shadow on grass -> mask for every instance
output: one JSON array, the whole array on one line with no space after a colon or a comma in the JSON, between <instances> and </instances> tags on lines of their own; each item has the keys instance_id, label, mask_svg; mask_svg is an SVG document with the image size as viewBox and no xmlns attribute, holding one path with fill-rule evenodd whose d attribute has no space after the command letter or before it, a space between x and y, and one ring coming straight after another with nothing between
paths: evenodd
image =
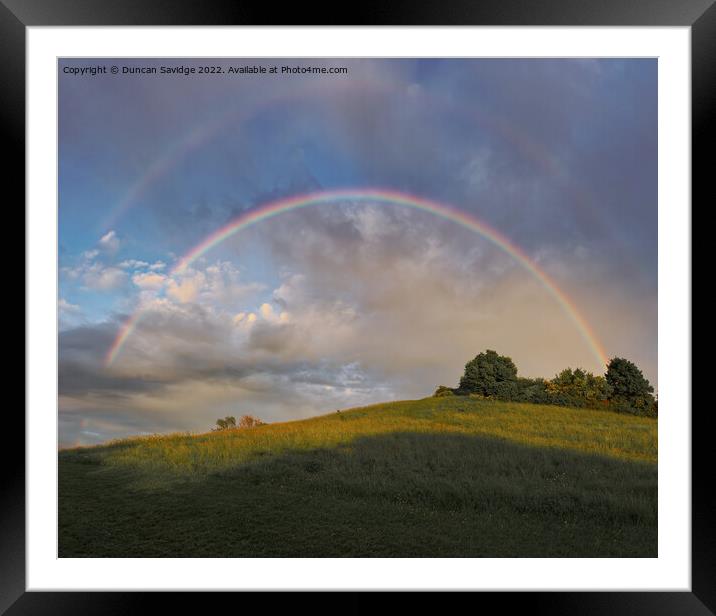
<instances>
[{"instance_id":1,"label":"shadow on grass","mask_svg":"<svg viewBox=\"0 0 716 616\"><path fill-rule=\"evenodd\" d=\"M494 438L460 435L396 432L357 439L340 447L259 455L248 462L202 476L157 476L149 469L121 467L103 463L102 449L89 450L86 454L60 456L59 543L61 557L461 557L655 557L657 553L657 466L551 448L529 447Z\"/></svg>"}]
</instances>

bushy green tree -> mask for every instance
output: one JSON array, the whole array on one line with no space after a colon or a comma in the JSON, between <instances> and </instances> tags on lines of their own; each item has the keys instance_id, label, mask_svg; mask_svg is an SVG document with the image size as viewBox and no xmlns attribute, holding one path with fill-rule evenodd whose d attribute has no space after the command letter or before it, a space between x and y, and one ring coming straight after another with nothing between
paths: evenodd
<instances>
[{"instance_id":1,"label":"bushy green tree","mask_svg":"<svg viewBox=\"0 0 716 616\"><path fill-rule=\"evenodd\" d=\"M551 404L550 394L547 387L548 382L542 378L528 378L518 377L517 382L517 393L513 400L520 402L526 402L536 404Z\"/></svg>"},{"instance_id":2,"label":"bushy green tree","mask_svg":"<svg viewBox=\"0 0 716 616\"><path fill-rule=\"evenodd\" d=\"M609 405L616 411L654 417L657 417L657 404L653 394L654 389L638 367L632 362L626 359L615 357L609 363L606 375L606 379L612 389L612 394Z\"/></svg>"},{"instance_id":3,"label":"bushy green tree","mask_svg":"<svg viewBox=\"0 0 716 616\"><path fill-rule=\"evenodd\" d=\"M488 350L478 355L466 364L464 374L460 380L458 392L464 395L472 393L487 396L508 396L514 394L514 385L517 379L517 369L511 358L499 355L493 350Z\"/></svg>"},{"instance_id":4,"label":"bushy green tree","mask_svg":"<svg viewBox=\"0 0 716 616\"><path fill-rule=\"evenodd\" d=\"M629 399L641 397L652 394L654 390L647 379L643 375L642 371L632 362L626 359L615 357L609 361L606 376L606 380L612 389L614 397Z\"/></svg>"},{"instance_id":5,"label":"bushy green tree","mask_svg":"<svg viewBox=\"0 0 716 616\"><path fill-rule=\"evenodd\" d=\"M612 394L612 389L604 377L595 375L579 368L575 369L567 368L554 377L547 386L552 398L552 403L580 407L596 407L605 404Z\"/></svg>"}]
</instances>

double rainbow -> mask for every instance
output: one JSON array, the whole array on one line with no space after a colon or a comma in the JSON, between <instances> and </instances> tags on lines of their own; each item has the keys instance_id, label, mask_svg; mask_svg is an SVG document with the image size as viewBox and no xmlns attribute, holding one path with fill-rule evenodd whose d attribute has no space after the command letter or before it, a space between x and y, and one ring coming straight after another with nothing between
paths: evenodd
<instances>
[{"instance_id":1,"label":"double rainbow","mask_svg":"<svg viewBox=\"0 0 716 616\"><path fill-rule=\"evenodd\" d=\"M471 215L452 206L397 191L380 189L347 189L310 193L275 201L244 213L211 234L182 257L171 271L171 275L180 274L199 258L238 232L253 225L284 213L315 205L350 201L403 206L427 212L455 223L478 234L510 255L541 284L544 289L553 297L577 328L599 364L605 366L608 362L606 353L594 332L573 302L541 268L523 251L498 231ZM136 327L143 312L141 306L121 327L105 358L105 365L111 365Z\"/></svg>"}]
</instances>

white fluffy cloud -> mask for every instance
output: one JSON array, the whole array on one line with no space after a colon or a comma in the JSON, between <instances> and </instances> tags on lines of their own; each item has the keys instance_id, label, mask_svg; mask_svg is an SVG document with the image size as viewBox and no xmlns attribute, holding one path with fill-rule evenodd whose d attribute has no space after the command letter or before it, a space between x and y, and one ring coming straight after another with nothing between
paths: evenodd
<instances>
[{"instance_id":1,"label":"white fluffy cloud","mask_svg":"<svg viewBox=\"0 0 716 616\"><path fill-rule=\"evenodd\" d=\"M145 273L138 273L133 275L132 280L135 285L142 289L160 289L165 283L167 279L166 276L152 272L147 272Z\"/></svg>"},{"instance_id":2,"label":"white fluffy cloud","mask_svg":"<svg viewBox=\"0 0 716 616\"><path fill-rule=\"evenodd\" d=\"M80 282L84 289L99 291L108 291L116 289L125 284L127 280L127 274L123 269L113 266L108 266L97 261L85 261L74 267L69 267L61 268L61 273L71 280L75 280Z\"/></svg>"},{"instance_id":3,"label":"white fluffy cloud","mask_svg":"<svg viewBox=\"0 0 716 616\"><path fill-rule=\"evenodd\" d=\"M121 262L118 266L125 269L140 269L148 267L149 263L145 261L133 259L129 259Z\"/></svg>"},{"instance_id":4,"label":"white fluffy cloud","mask_svg":"<svg viewBox=\"0 0 716 616\"><path fill-rule=\"evenodd\" d=\"M120 241L115 231L111 230L104 235L99 239L98 245L104 250L111 252L115 252L119 249Z\"/></svg>"},{"instance_id":5,"label":"white fluffy cloud","mask_svg":"<svg viewBox=\"0 0 716 616\"><path fill-rule=\"evenodd\" d=\"M77 314L81 312L79 305L73 304L69 302L63 298L58 299L58 309L61 313L70 314Z\"/></svg>"},{"instance_id":6,"label":"white fluffy cloud","mask_svg":"<svg viewBox=\"0 0 716 616\"><path fill-rule=\"evenodd\" d=\"M160 260L158 260L151 264L146 261L134 259L128 259L119 263L119 267L136 270L143 269L147 269L150 271L160 271L166 268L166 263Z\"/></svg>"},{"instance_id":7,"label":"white fluffy cloud","mask_svg":"<svg viewBox=\"0 0 716 616\"><path fill-rule=\"evenodd\" d=\"M69 280L79 282L84 290L89 290L106 292L122 287L128 280L126 269L135 267L142 262L136 261L124 261L117 264L111 263L113 254L119 249L120 241L113 229L100 238L97 245L99 247L84 251L74 265L61 267L59 272Z\"/></svg>"},{"instance_id":8,"label":"white fluffy cloud","mask_svg":"<svg viewBox=\"0 0 716 616\"><path fill-rule=\"evenodd\" d=\"M188 303L192 302L198 298L199 293L204 287L206 283L206 276L201 272L196 272L188 276L185 276L179 280L171 279L168 281L167 292L168 296L181 303Z\"/></svg>"},{"instance_id":9,"label":"white fluffy cloud","mask_svg":"<svg viewBox=\"0 0 716 616\"><path fill-rule=\"evenodd\" d=\"M134 273L133 282L142 289L162 292L145 300L143 317L124 348L115 368L120 372L130 366L147 376L172 374L187 378L195 371L237 370L236 357L253 366L270 362L274 371L287 364L328 362L336 368L350 364L372 373L375 384L390 379L402 395L427 395L438 382L454 382L467 358L490 345L516 356L524 371L533 372L537 363L530 363L528 350L535 344L544 346L538 358L542 365L549 356L556 369L564 363L563 352L572 346L580 363L590 367L590 352L552 298L506 255L486 245L485 240L449 225L436 225L432 216L403 210L392 214L374 206L348 206L341 211L319 212L315 216L278 221L266 230L283 277L269 297L261 285L245 281L238 268L224 260L171 276L148 271ZM477 242L484 250L465 250L465 246ZM302 220L300 238L295 230ZM564 343L553 343L554 335Z\"/></svg>"}]
</instances>

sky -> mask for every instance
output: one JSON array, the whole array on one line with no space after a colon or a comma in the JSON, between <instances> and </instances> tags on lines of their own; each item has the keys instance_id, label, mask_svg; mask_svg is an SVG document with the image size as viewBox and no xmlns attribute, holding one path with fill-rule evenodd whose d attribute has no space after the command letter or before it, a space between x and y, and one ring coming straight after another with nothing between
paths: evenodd
<instances>
[{"instance_id":1,"label":"sky","mask_svg":"<svg viewBox=\"0 0 716 616\"><path fill-rule=\"evenodd\" d=\"M594 339L609 357L629 357L657 387L657 60L646 59L269 59L64 59L59 61L59 446L95 444L128 435L209 430L220 416L252 414L267 422L286 421L382 401L430 396L438 384L456 386L466 362L488 348L513 358L521 375L550 378L566 366L604 373ZM276 215L236 232L179 271L174 266L212 233L268 204L310 193L371 191L404 193L457 210L509 241L534 269L486 237L441 215L374 198L337 197ZM533 269L545 274L593 332L592 344ZM72 71L97 65L157 69L156 73ZM161 73L159 67L221 67L221 73ZM282 68L346 68L345 72L280 72ZM265 66L266 73L229 73L230 67ZM118 346L117 339L128 321L136 323Z\"/></svg>"}]
</instances>

